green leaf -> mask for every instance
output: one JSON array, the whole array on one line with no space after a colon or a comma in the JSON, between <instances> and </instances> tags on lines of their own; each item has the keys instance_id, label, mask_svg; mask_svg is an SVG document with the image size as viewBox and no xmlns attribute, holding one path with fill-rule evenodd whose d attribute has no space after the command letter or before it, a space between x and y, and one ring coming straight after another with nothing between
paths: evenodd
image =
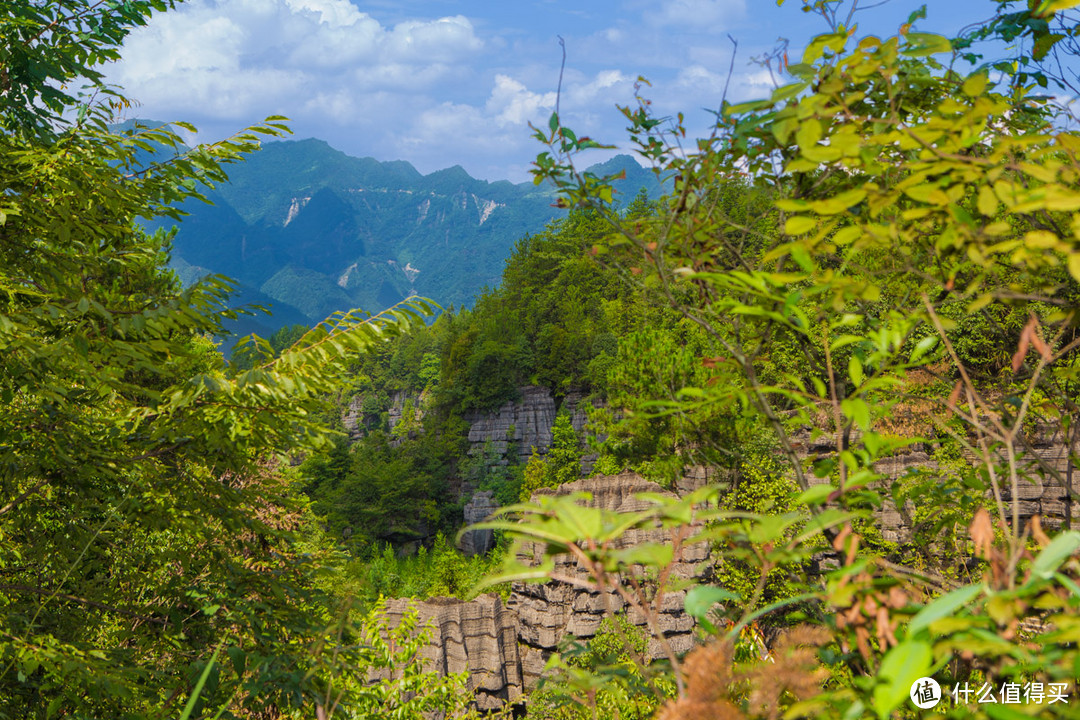
<instances>
[{"instance_id":1,"label":"green leaf","mask_svg":"<svg viewBox=\"0 0 1080 720\"><path fill-rule=\"evenodd\" d=\"M823 215L833 215L845 212L865 199L867 194L866 190L859 188L840 193L828 199L810 203L811 208L816 212Z\"/></svg>"},{"instance_id":2,"label":"green leaf","mask_svg":"<svg viewBox=\"0 0 1080 720\"><path fill-rule=\"evenodd\" d=\"M651 543L644 543L613 552L613 557L619 562L625 565L641 565L646 567L661 568L670 565L673 559L674 549L671 545L667 545Z\"/></svg>"},{"instance_id":3,"label":"green leaf","mask_svg":"<svg viewBox=\"0 0 1080 720\"><path fill-rule=\"evenodd\" d=\"M596 508L590 507L573 502L565 502L559 504L555 511L555 515L574 535L566 538L570 541L577 541L588 538L597 538L603 531L604 521L602 511Z\"/></svg>"},{"instance_id":4,"label":"green leaf","mask_svg":"<svg viewBox=\"0 0 1080 720\"><path fill-rule=\"evenodd\" d=\"M813 272L814 268L814 261L806 247L798 243L793 243L790 247L790 252L791 256L800 267L802 269L807 272Z\"/></svg>"},{"instance_id":5,"label":"green leaf","mask_svg":"<svg viewBox=\"0 0 1080 720\"><path fill-rule=\"evenodd\" d=\"M907 632L910 637L929 627L934 621L951 616L983 592L984 588L982 585L969 585L943 595L921 609L908 625Z\"/></svg>"},{"instance_id":6,"label":"green leaf","mask_svg":"<svg viewBox=\"0 0 1080 720\"><path fill-rule=\"evenodd\" d=\"M817 218L806 216L793 216L788 218L785 224L785 233L789 235L801 235L810 231L816 228L818 222Z\"/></svg>"},{"instance_id":7,"label":"green leaf","mask_svg":"<svg viewBox=\"0 0 1080 720\"><path fill-rule=\"evenodd\" d=\"M924 642L907 640L889 650L882 661L877 676L881 683L873 691L873 709L881 720L886 720L909 696L912 684L918 679L927 675L931 669L932 655L930 645Z\"/></svg>"},{"instance_id":8,"label":"green leaf","mask_svg":"<svg viewBox=\"0 0 1080 720\"><path fill-rule=\"evenodd\" d=\"M1045 0L1038 6L1037 14L1043 16L1049 14L1071 9L1080 5L1080 0Z\"/></svg>"},{"instance_id":9,"label":"green leaf","mask_svg":"<svg viewBox=\"0 0 1080 720\"><path fill-rule=\"evenodd\" d=\"M794 502L798 505L819 505L825 501L836 489L832 484L825 483L823 484L813 485L799 495Z\"/></svg>"},{"instance_id":10,"label":"green leaf","mask_svg":"<svg viewBox=\"0 0 1080 720\"><path fill-rule=\"evenodd\" d=\"M1043 579L1048 579L1054 576L1059 567L1071 556L1080 550L1080 531L1066 531L1055 537L1047 547L1042 550L1032 563L1031 570L1033 576Z\"/></svg>"},{"instance_id":11,"label":"green leaf","mask_svg":"<svg viewBox=\"0 0 1080 720\"><path fill-rule=\"evenodd\" d=\"M849 360L848 370L850 378L856 388L862 385L865 378L861 361L853 354Z\"/></svg>"},{"instance_id":12,"label":"green leaf","mask_svg":"<svg viewBox=\"0 0 1080 720\"><path fill-rule=\"evenodd\" d=\"M1006 704L992 704L986 703L985 708L987 716L996 720L1032 720L1035 715L1022 712Z\"/></svg>"},{"instance_id":13,"label":"green leaf","mask_svg":"<svg viewBox=\"0 0 1080 720\"><path fill-rule=\"evenodd\" d=\"M860 398L847 398L841 401L841 408L844 414L853 419L861 430L865 431L869 430L871 421L870 409L866 402Z\"/></svg>"},{"instance_id":14,"label":"green leaf","mask_svg":"<svg viewBox=\"0 0 1080 720\"><path fill-rule=\"evenodd\" d=\"M179 720L188 720L192 713L210 674L215 664L218 653L220 652L221 646L219 645L215 650L209 661L204 668L192 692L179 717Z\"/></svg>"},{"instance_id":15,"label":"green leaf","mask_svg":"<svg viewBox=\"0 0 1080 720\"><path fill-rule=\"evenodd\" d=\"M1076 281L1080 282L1080 252L1074 252L1068 256L1068 268L1069 272Z\"/></svg>"},{"instance_id":16,"label":"green leaf","mask_svg":"<svg viewBox=\"0 0 1080 720\"><path fill-rule=\"evenodd\" d=\"M938 336L934 335L930 335L921 339L916 345L909 357L908 363L913 363L917 361L933 348L938 343Z\"/></svg>"},{"instance_id":17,"label":"green leaf","mask_svg":"<svg viewBox=\"0 0 1080 720\"><path fill-rule=\"evenodd\" d=\"M723 588L707 585L700 585L692 588L687 592L684 601L684 607L687 613L699 621L706 619L713 606L719 603L728 601L739 604L742 600L738 594Z\"/></svg>"},{"instance_id":18,"label":"green leaf","mask_svg":"<svg viewBox=\"0 0 1080 720\"><path fill-rule=\"evenodd\" d=\"M822 135L822 127L820 121L814 118L811 118L801 123L796 133L796 140L799 147L805 151L809 148L816 146Z\"/></svg>"},{"instance_id":19,"label":"green leaf","mask_svg":"<svg viewBox=\"0 0 1080 720\"><path fill-rule=\"evenodd\" d=\"M907 46L902 50L902 54L911 57L918 57L942 53L952 52L951 42L943 36L927 33L911 32L906 35Z\"/></svg>"},{"instance_id":20,"label":"green leaf","mask_svg":"<svg viewBox=\"0 0 1080 720\"><path fill-rule=\"evenodd\" d=\"M247 654L239 647L232 646L227 648L227 652L233 665L234 670L237 676L242 676L246 668L247 660Z\"/></svg>"}]
</instances>

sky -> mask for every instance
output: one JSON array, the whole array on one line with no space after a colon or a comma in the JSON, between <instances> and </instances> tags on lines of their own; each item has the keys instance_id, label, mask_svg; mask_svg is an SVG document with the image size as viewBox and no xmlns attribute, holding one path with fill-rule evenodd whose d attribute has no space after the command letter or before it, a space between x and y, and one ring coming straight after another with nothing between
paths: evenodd
<instances>
[{"instance_id":1,"label":"sky","mask_svg":"<svg viewBox=\"0 0 1080 720\"><path fill-rule=\"evenodd\" d=\"M156 16L126 39L121 61L107 68L107 78L140 104L130 116L165 121L186 120L200 128L199 140L217 140L271 115L288 116L296 139L316 137L353 156L409 161L424 174L458 164L481 179L526 181L531 160L544 148L530 134L529 123L545 125L558 100L562 122L577 133L627 148L625 122L616 105L633 104L639 75L651 83L641 91L661 116L686 113L689 133L708 134L710 112L719 107L726 84L728 100L736 102L768 95L775 80L757 60L786 40L793 63L811 37L828 29L820 17L801 12L801 0L788 0L779 8L773 0L472 0L188 0L174 10ZM987 0L926 0L928 15L915 29L948 34L991 15L994 5ZM895 0L857 13L860 34L891 35L922 2ZM565 41L566 61L561 93L557 95L562 55L558 37Z\"/></svg>"}]
</instances>

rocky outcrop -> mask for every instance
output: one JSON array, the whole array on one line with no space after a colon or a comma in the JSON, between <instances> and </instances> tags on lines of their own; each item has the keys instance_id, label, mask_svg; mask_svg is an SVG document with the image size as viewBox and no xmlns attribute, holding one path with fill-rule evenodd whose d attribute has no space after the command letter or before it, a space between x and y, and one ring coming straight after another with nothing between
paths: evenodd
<instances>
[{"instance_id":1,"label":"rocky outcrop","mask_svg":"<svg viewBox=\"0 0 1080 720\"><path fill-rule=\"evenodd\" d=\"M421 654L434 670L442 674L468 672L468 683L476 698L477 707L482 710L496 710L507 704L522 701L524 689L518 654L517 619L513 611L509 610L496 595L484 595L467 602L452 598L439 597L421 601L398 599L388 601L385 614L390 627L396 627L411 606L416 608L421 626L430 625L432 633L431 640Z\"/></svg>"},{"instance_id":2,"label":"rocky outcrop","mask_svg":"<svg viewBox=\"0 0 1080 720\"><path fill-rule=\"evenodd\" d=\"M554 398L546 387L526 386L519 389L519 400L507 402L495 411L485 412L470 412L464 417L469 426L468 439L476 450L489 443L492 450L499 456L505 456L510 442L516 443L519 459L523 462L527 460L533 447L544 453L552 442L551 429L554 423L557 409Z\"/></svg>"},{"instance_id":3,"label":"rocky outcrop","mask_svg":"<svg viewBox=\"0 0 1080 720\"><path fill-rule=\"evenodd\" d=\"M508 605L518 614L521 662L526 687L532 687L538 679L549 656L568 635L587 640L597 633L604 615L627 610L622 598L614 591L591 590L566 582L550 582L543 584L514 583ZM653 493L671 498L676 496L633 472L617 475L588 478L564 485L555 490L543 489L536 494L567 494L584 491L591 494L590 506L620 512L632 512L648 508L648 503L634 496L638 493ZM651 660L666 656L669 650L681 654L693 646L693 621L683 610L684 590L663 595L654 629L663 639L648 630L646 618L636 611L627 612L627 618L632 624L645 628L650 641L645 655ZM684 546L670 567L671 579L696 577L709 557L706 544ZM628 531L617 542L617 549L648 543L671 544L671 530L656 528ZM585 569L569 556L560 556L556 561L556 572L587 583L588 577ZM540 564L544 548L537 544L525 547L519 561L529 564Z\"/></svg>"},{"instance_id":4,"label":"rocky outcrop","mask_svg":"<svg viewBox=\"0 0 1080 720\"><path fill-rule=\"evenodd\" d=\"M402 391L394 391L390 397L390 406L387 412L389 429L392 433L403 420L418 429L424 415L423 406L424 396L417 397L411 396Z\"/></svg>"},{"instance_id":5,"label":"rocky outcrop","mask_svg":"<svg viewBox=\"0 0 1080 720\"><path fill-rule=\"evenodd\" d=\"M343 427L348 434L350 441L355 442L362 438L365 415L363 408L365 398L361 395L356 395L351 398L342 413L341 419Z\"/></svg>"},{"instance_id":6,"label":"rocky outcrop","mask_svg":"<svg viewBox=\"0 0 1080 720\"><path fill-rule=\"evenodd\" d=\"M472 446L470 454L481 453L486 445L506 463L510 460L505 457L511 442L515 445L518 462L527 462L534 446L541 455L546 454L552 442L552 430L559 407L549 388L538 386L524 386L519 389L519 399L507 402L496 410L483 412L476 411L465 414L465 419L469 426L468 438ZM585 393L572 389L563 399L562 406L570 413L571 423L580 438L584 438L587 418L582 405ZM582 463L584 472L589 472L596 457L586 456Z\"/></svg>"},{"instance_id":7,"label":"rocky outcrop","mask_svg":"<svg viewBox=\"0 0 1080 720\"><path fill-rule=\"evenodd\" d=\"M429 622L434 632L423 656L441 673L469 672L469 686L476 694L478 708L488 710L524 700L523 692L534 688L550 655L568 635L587 640L597 633L604 615L626 611L627 620L636 626L647 627L646 617L628 607L615 592L590 590L565 582L551 582L540 585L515 583L505 606L496 595L485 595L468 602L444 597L417 602L405 599L389 600L386 613L392 627L397 625L412 604L417 608L421 625ZM553 490L538 491L546 494L591 493L588 505L613 511L634 512L649 506L634 495L644 492L676 497L633 473L582 479ZM648 660L666 656L668 649L681 654L692 648L694 621L683 611L684 591L667 593L660 604L657 625L663 639L651 638L646 653ZM670 568L673 579L695 577L708 558L708 548L703 544L685 546ZM658 528L628 531L619 541L617 547L629 547L645 543L671 543L670 530ZM557 559L557 572L587 580L586 571L568 556ZM520 561L539 563L543 547L526 547ZM489 498L477 502L475 513L482 513Z\"/></svg>"},{"instance_id":8,"label":"rocky outcrop","mask_svg":"<svg viewBox=\"0 0 1080 720\"><path fill-rule=\"evenodd\" d=\"M499 506L494 500L492 490L475 491L463 511L466 527L487 520ZM494 545L494 535L491 529L468 529L462 533L457 546L464 554L469 556L487 553Z\"/></svg>"},{"instance_id":9,"label":"rocky outcrop","mask_svg":"<svg viewBox=\"0 0 1080 720\"><path fill-rule=\"evenodd\" d=\"M1039 428L1028 436L1029 449L1018 459L1020 475L1035 481L1022 481L1017 490L1021 524L1026 524L1034 515L1038 515L1045 526L1057 526L1066 522L1066 485L1068 474L1068 445L1060 430ZM925 443L917 443L900 449L893 455L876 463L873 469L889 478L899 478L911 472L937 472L939 468L931 446ZM910 542L912 538L912 521L917 509L910 503L899 509L887 495L881 507L874 514L885 541ZM835 454L835 439L827 435L812 440L809 430L793 435L794 448L804 458L823 458ZM1012 499L1012 488L1005 482L1002 487L1002 500L1008 504ZM983 461L973 453L965 451L962 458L974 465ZM1080 519L1080 504L1073 502L1070 514L1075 522ZM1080 489L1080 472L1074 468L1074 490ZM811 483L827 482L810 476Z\"/></svg>"}]
</instances>

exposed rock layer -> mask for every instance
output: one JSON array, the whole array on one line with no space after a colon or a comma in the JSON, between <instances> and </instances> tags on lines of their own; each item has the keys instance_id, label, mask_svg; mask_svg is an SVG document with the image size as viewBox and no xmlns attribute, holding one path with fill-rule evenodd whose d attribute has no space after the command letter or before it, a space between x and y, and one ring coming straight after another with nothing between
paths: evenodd
<instances>
[{"instance_id":1,"label":"exposed rock layer","mask_svg":"<svg viewBox=\"0 0 1080 720\"><path fill-rule=\"evenodd\" d=\"M421 625L430 624L433 634L430 642L421 653L433 669L444 675L468 671L469 688L475 693L477 705L481 710L494 710L522 699L523 686L518 655L517 617L496 595L484 595L467 602L452 598L438 597L419 602L406 599L395 599L387 602L386 616L391 627L395 627L412 605L416 607Z\"/></svg>"},{"instance_id":2,"label":"exposed rock layer","mask_svg":"<svg viewBox=\"0 0 1080 720\"><path fill-rule=\"evenodd\" d=\"M606 613L626 610L623 600L613 591L598 592L564 582L550 582L543 585L516 583L505 607L496 595L486 595L469 602L440 598L417 602L421 623L430 622L434 628L432 641L424 654L441 673L470 672L470 686L477 694L478 707L490 710L504 702L517 702L523 693L536 685L548 657L569 634L585 640L596 634ZM612 511L633 512L648 506L634 495L645 492L676 497L633 473L584 479L542 493L563 495L576 492L589 492L593 498L585 504ZM693 645L693 620L683 612L684 591L665 594L657 606L657 618L654 627L664 639L650 639L646 652L647 659L656 659L670 652L684 653ZM686 545L677 555L671 570L673 577L692 577L709 557L706 545ZM619 548L649 543L671 544L670 530L658 528L628 531L618 542ZM564 555L557 560L558 572L586 581L588 573L573 560ZM399 623L411 600L392 600L387 611L392 624ZM520 560L539 563L543 548L531 547ZM647 630L647 619L637 612L627 612L628 621ZM477 505L476 513L486 512Z\"/></svg>"},{"instance_id":3,"label":"exposed rock layer","mask_svg":"<svg viewBox=\"0 0 1080 720\"><path fill-rule=\"evenodd\" d=\"M466 526L470 526L488 519L499 506L493 499L493 491L488 490L474 492L471 499L464 507L463 513ZM491 529L469 529L462 533L458 546L463 553L470 556L488 552L494 545L494 535Z\"/></svg>"},{"instance_id":4,"label":"exposed rock layer","mask_svg":"<svg viewBox=\"0 0 1080 720\"><path fill-rule=\"evenodd\" d=\"M556 650L560 641L570 635L583 639L595 636L606 613L627 611L626 603L614 590L598 591L563 582L550 582L543 584L515 583L508 604L518 613L521 661L526 687L532 687L540 676L548 656ZM677 496L634 473L624 473L616 476L599 476L580 480L561 486L557 490L543 489L536 494L561 495L582 492L590 493L589 506L617 512L634 512L648 508L650 504L634 496L639 493L651 493L670 498ZM651 628L641 612L629 611L626 616L630 623L643 628L649 640L646 656L650 661L665 656L670 652L682 654L693 646L693 621L684 611L685 590L664 594L654 606L656 618ZM671 579L695 577L708 557L708 547L701 543L679 547L670 569ZM627 531L616 543L616 549L648 544L675 545L671 529L656 528ZM576 560L564 555L556 558L556 572L584 583L590 581L587 572ZM525 548L519 560L528 564L540 564L544 548L538 544Z\"/></svg>"}]
</instances>

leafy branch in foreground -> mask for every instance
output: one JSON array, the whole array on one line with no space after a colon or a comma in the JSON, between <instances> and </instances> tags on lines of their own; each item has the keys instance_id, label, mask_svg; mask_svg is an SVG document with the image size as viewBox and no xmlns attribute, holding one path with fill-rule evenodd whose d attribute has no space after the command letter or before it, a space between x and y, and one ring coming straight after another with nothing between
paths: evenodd
<instances>
[{"instance_id":1,"label":"leafy branch in foreground","mask_svg":"<svg viewBox=\"0 0 1080 720\"><path fill-rule=\"evenodd\" d=\"M788 514L757 521L768 527L850 512L826 539L795 539L793 549L827 561L815 575L791 565L807 602L764 607L760 616L782 626L810 619L829 631L813 645L829 677L815 697L783 696L784 717L907 716L907 697L915 679L933 674L949 692L969 685L1074 688L1079 533L1031 515L1023 500L1027 487L1056 487L1068 508L1079 498L1060 472L1033 449L1037 432L1058 433L1073 464L1080 316L1080 136L1055 124L1056 110L1026 82L1007 76L997 85L983 68L962 74L948 38L913 30L916 15L893 37L858 37L831 4L805 2L806 10L826 14L832 31L811 40L801 62L785 67L791 81L763 100L724 106L713 134L686 147L682 117L670 124L653 115L647 100L624 110L637 152L676 185L659 214L627 223L612 206L611 180L577 172L575 155L591 146L553 118L537 135L550 147L536 159L536 179L556 182L567 206L588 208L608 220L612 232L594 251L698 325L720 351L700 361L713 372L708 382L660 403L671 410L712 407L743 420L743 427L767 427L799 492ZM685 717L710 707L720 717L776 716L777 703L761 704L739 691L738 674L719 668L711 675L689 659L677 673L696 673L666 717ZM740 553L764 579L781 536L744 531L745 545L724 537L725 522L716 521L720 556ZM606 545L587 555L588 529L563 522L553 552L577 545L597 569L618 564ZM902 452L915 443L958 461L888 474L884 462L903 468ZM893 545L874 541L872 520L887 511L906 517L911 534ZM947 717L1004 717L995 705L978 704L959 692L938 708ZM1075 2L1031 4L1012 25L1036 29ZM721 619L739 628L755 609L752 597L716 606ZM558 514L527 508L521 536L550 530ZM767 205L763 222L749 222L742 197ZM1068 705L1046 703L1028 708L1043 717L1066 715ZM917 432L897 420L924 407ZM733 640L710 618L718 649ZM720 589L698 591L694 598L727 598ZM952 538L958 554L945 553L945 538Z\"/></svg>"},{"instance_id":2,"label":"leafy branch in foreground","mask_svg":"<svg viewBox=\"0 0 1080 720\"><path fill-rule=\"evenodd\" d=\"M170 128L111 129L127 102L100 84L99 63L114 58L127 31L170 3L155 0L120 3L43 0L0 5L0 320L0 717L159 717L170 715L249 717L309 708L329 680L316 652L333 613L316 577L334 558L324 547L301 549L294 534L312 520L277 460L285 454L313 450L331 435L318 418L319 401L351 358L434 312L433 305L414 298L371 319L352 313L331 318L278 360L244 374L227 369L213 338L222 335L231 283L217 276L184 290L166 267L171 235L144 231L143 219L179 213L173 205L227 179L226 166L258 148L260 138L288 132L278 116L222 141L186 150ZM363 668L364 659L350 638L362 629L351 624L332 653ZM63 85L83 78L92 84L88 103L79 107Z\"/></svg>"}]
</instances>

